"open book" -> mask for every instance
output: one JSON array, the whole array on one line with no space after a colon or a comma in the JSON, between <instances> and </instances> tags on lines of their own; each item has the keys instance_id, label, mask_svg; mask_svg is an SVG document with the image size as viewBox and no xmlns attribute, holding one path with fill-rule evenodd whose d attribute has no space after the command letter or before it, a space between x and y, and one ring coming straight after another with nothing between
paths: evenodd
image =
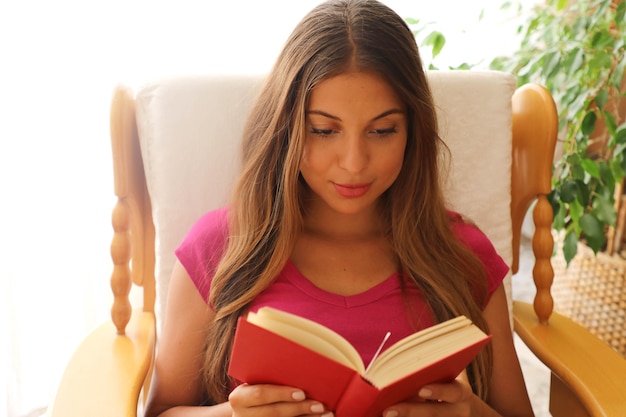
<instances>
[{"instance_id":1,"label":"open book","mask_svg":"<svg viewBox=\"0 0 626 417\"><path fill-rule=\"evenodd\" d=\"M395 343L376 357L366 366L353 346L340 335L320 324L298 316L268 307L263 307L256 313L251 312L245 317L239 317L229 367L229 374L237 380L251 384L266 383L290 386L303 389L308 397L323 402L327 408L335 412L336 417L378 417L386 407L416 395L420 388L430 383L451 381L462 372L487 343L491 336L485 334L463 315L415 333Z\"/></svg>"}]
</instances>

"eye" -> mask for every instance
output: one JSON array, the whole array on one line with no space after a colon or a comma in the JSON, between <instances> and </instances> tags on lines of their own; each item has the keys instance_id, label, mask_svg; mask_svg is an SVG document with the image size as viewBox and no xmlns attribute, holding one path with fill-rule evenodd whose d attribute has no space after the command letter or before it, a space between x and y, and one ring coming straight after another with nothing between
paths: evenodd
<instances>
[{"instance_id":1,"label":"eye","mask_svg":"<svg viewBox=\"0 0 626 417\"><path fill-rule=\"evenodd\" d=\"M393 127L382 129L376 129L370 132L377 136L381 137L385 137L397 133L397 130L395 126Z\"/></svg>"},{"instance_id":2,"label":"eye","mask_svg":"<svg viewBox=\"0 0 626 417\"><path fill-rule=\"evenodd\" d=\"M310 131L311 134L320 136L325 137L329 136L334 132L333 129L319 129L312 127L311 126Z\"/></svg>"}]
</instances>

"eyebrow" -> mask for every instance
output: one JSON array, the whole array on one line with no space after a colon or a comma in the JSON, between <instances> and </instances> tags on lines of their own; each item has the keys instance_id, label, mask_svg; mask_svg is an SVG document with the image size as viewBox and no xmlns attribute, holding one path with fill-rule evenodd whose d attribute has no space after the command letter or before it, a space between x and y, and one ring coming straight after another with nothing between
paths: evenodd
<instances>
[{"instance_id":1,"label":"eyebrow","mask_svg":"<svg viewBox=\"0 0 626 417\"><path fill-rule=\"evenodd\" d=\"M392 114L403 114L404 112L403 110L396 108L392 108L372 118L372 121L378 120ZM315 114L335 120L342 121L339 117L328 113L321 110L307 110L306 113L307 115L311 114Z\"/></svg>"}]
</instances>

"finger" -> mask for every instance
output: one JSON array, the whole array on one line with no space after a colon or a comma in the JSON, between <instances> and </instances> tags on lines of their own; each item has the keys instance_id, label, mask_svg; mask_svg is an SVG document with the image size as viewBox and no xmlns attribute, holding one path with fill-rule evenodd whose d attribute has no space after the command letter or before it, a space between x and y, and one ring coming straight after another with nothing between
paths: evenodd
<instances>
[{"instance_id":1,"label":"finger","mask_svg":"<svg viewBox=\"0 0 626 417\"><path fill-rule=\"evenodd\" d=\"M264 384L254 384L256 385L241 384L234 389L229 396L229 403L244 407L251 407L275 403L286 402L299 402L306 399L305 393L300 389L284 386Z\"/></svg>"},{"instance_id":2,"label":"finger","mask_svg":"<svg viewBox=\"0 0 626 417\"><path fill-rule=\"evenodd\" d=\"M429 401L427 402L421 402L417 403L409 402L398 403L383 412L383 417L412 417L435 416L469 416L469 408L465 406L467 403L455 403L451 404L443 402L435 402Z\"/></svg>"},{"instance_id":3,"label":"finger","mask_svg":"<svg viewBox=\"0 0 626 417\"><path fill-rule=\"evenodd\" d=\"M472 394L471 387L466 383L460 380L456 380L451 383L443 384L433 384L423 387L418 394L421 399L431 401L437 401L449 403L455 403L467 400Z\"/></svg>"},{"instance_id":4,"label":"finger","mask_svg":"<svg viewBox=\"0 0 626 417\"><path fill-rule=\"evenodd\" d=\"M234 389L229 396L229 401L234 412L234 415L247 415L250 411L254 410L254 415L280 416L313 415L311 414L328 416L327 411L322 403L306 398L305 394L302 390L291 387L262 384L254 385L242 384Z\"/></svg>"},{"instance_id":5,"label":"finger","mask_svg":"<svg viewBox=\"0 0 626 417\"><path fill-rule=\"evenodd\" d=\"M247 415L258 417L292 417L296 416L303 417L332 417L332 413L326 411L321 403L309 400L298 402L286 402L263 405L242 409L240 413L236 413L243 417Z\"/></svg>"}]
</instances>

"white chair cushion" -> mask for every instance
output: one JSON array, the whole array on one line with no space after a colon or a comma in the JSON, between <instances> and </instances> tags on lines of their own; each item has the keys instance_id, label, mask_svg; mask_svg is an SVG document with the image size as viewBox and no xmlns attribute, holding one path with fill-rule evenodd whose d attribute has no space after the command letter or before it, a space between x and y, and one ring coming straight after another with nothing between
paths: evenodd
<instances>
[{"instance_id":1,"label":"white chair cushion","mask_svg":"<svg viewBox=\"0 0 626 417\"><path fill-rule=\"evenodd\" d=\"M138 91L136 115L149 192L151 197L157 243L157 318L164 307L165 294L174 261L173 252L196 219L205 212L225 204L239 165L239 145L244 121L263 80L263 75L229 75L173 78L151 83ZM508 265L512 262L510 205L511 133L511 98L515 88L515 81L512 75L488 71L428 72L439 117L440 133L452 152L451 169L444 185L445 194L450 208L462 213L476 223L487 235ZM510 300L510 278L506 282Z\"/></svg>"},{"instance_id":2,"label":"white chair cushion","mask_svg":"<svg viewBox=\"0 0 626 417\"><path fill-rule=\"evenodd\" d=\"M511 100L516 87L515 78L510 74L491 71L462 71L440 72L433 71L428 74L438 112L440 134L450 149L452 156L450 171L447 180L443 185L449 207L461 213L476 223L489 238L500 255L508 265L512 265L512 229L510 206L512 152L512 113ZM510 272L504 283L510 307L512 309Z\"/></svg>"}]
</instances>

